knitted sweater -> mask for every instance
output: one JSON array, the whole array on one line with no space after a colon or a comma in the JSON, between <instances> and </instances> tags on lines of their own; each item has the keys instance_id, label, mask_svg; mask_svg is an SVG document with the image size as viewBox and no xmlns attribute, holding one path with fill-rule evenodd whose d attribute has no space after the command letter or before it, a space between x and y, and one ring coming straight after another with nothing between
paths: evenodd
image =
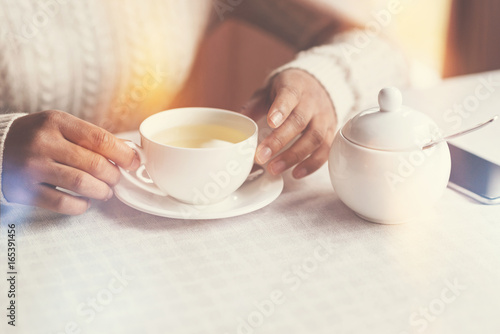
<instances>
[{"instance_id":1,"label":"knitted sweater","mask_svg":"<svg viewBox=\"0 0 500 334\"><path fill-rule=\"evenodd\" d=\"M84 1L54 0L39 1L23 0L0 0L0 190L4 142L10 126L15 119L26 114L51 109L59 109L96 124L113 132L136 127L142 119L163 109L176 95L187 78L198 47L205 34L216 24L221 22L219 13L212 0L173 0L109 1L88 0ZM406 65L402 56L388 43L377 35L369 36L363 31L350 31L336 37L330 44L301 52L294 61L279 69L300 68L315 76L329 93L338 115L341 120L368 96L373 97L377 90L388 84L398 85L406 82ZM368 43L359 44L360 38L367 37ZM0 191L0 202L7 202ZM271 15L282 15L282 13L267 13Z\"/></svg>"}]
</instances>

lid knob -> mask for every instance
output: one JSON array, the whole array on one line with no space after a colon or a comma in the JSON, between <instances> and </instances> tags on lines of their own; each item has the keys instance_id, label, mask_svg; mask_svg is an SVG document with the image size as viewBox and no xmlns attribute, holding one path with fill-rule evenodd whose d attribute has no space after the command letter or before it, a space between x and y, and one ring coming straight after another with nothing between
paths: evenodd
<instances>
[{"instance_id":1,"label":"lid knob","mask_svg":"<svg viewBox=\"0 0 500 334\"><path fill-rule=\"evenodd\" d=\"M395 87L387 87L382 89L379 93L378 98L379 105L380 107L380 111L385 112L395 112L401 109L402 103L402 95L399 89Z\"/></svg>"}]
</instances>

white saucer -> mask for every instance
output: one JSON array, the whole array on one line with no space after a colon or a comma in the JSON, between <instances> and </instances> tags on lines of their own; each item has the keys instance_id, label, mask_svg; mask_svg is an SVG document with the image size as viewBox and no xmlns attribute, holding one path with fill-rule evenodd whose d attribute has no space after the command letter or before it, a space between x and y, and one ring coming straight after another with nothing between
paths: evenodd
<instances>
[{"instance_id":1,"label":"white saucer","mask_svg":"<svg viewBox=\"0 0 500 334\"><path fill-rule=\"evenodd\" d=\"M180 202L168 196L164 196L156 195L138 188L122 176L118 185L114 186L114 191L117 198L124 203L129 206L140 211L155 215L172 218L183 219L214 219L232 217L252 212L264 207L271 203L281 194L284 184L282 176L274 176L266 173L254 181L245 183L237 190L227 198L220 202L215 204L203 206L199 205L191 205ZM137 131L124 133L118 134L117 136L124 139L133 140L139 144L139 136Z\"/></svg>"}]
</instances>

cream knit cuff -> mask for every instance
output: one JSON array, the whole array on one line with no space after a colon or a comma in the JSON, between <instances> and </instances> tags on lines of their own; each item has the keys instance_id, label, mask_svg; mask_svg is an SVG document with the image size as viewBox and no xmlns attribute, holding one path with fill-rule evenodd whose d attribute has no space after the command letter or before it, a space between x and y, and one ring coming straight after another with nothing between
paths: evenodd
<instances>
[{"instance_id":1,"label":"cream knit cuff","mask_svg":"<svg viewBox=\"0 0 500 334\"><path fill-rule=\"evenodd\" d=\"M5 141L10 127L15 120L20 117L27 115L23 113L13 113L11 114L6 114L0 115L0 203L4 205L9 203L5 198L3 192L2 186L3 172L3 157Z\"/></svg>"}]
</instances>

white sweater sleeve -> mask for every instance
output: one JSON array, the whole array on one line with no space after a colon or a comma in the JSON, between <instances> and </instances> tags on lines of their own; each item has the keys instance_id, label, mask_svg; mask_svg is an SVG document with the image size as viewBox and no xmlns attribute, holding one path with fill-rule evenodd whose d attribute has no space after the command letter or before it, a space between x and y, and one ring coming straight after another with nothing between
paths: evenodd
<instances>
[{"instance_id":1,"label":"white sweater sleeve","mask_svg":"<svg viewBox=\"0 0 500 334\"><path fill-rule=\"evenodd\" d=\"M336 110L339 126L346 122L350 117L352 112L355 112L370 105L376 104L378 91L385 86L405 86L409 84L409 77L408 62L399 49L384 38L377 36L371 36L364 30L357 29L344 32L335 36L330 44L314 47L308 50L300 52L295 59L272 72L269 78L287 69L294 68L304 70L316 78L323 86L328 93Z\"/></svg>"},{"instance_id":2,"label":"white sweater sleeve","mask_svg":"<svg viewBox=\"0 0 500 334\"><path fill-rule=\"evenodd\" d=\"M27 115L22 113L13 113L11 114L1 114L0 117L0 204L8 204L8 203L4 196L3 191L2 185L3 175L3 160L5 140L10 127L15 120L20 117Z\"/></svg>"}]
</instances>

